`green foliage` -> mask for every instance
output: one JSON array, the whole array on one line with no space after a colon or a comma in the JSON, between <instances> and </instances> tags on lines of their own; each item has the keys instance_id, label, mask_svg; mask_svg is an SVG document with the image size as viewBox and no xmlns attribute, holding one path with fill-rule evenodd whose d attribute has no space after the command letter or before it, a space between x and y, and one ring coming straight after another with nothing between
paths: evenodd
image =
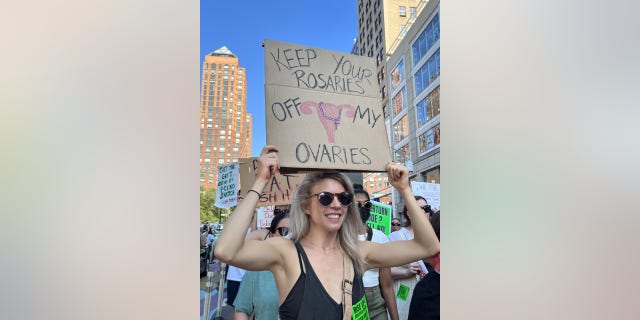
<instances>
[{"instance_id":1,"label":"green foliage","mask_svg":"<svg viewBox=\"0 0 640 320\"><path fill-rule=\"evenodd\" d=\"M200 221L201 223L206 221L215 222L219 221L222 214L226 213L226 209L218 208L214 206L215 202L216 190L214 189L207 189L200 186Z\"/></svg>"}]
</instances>

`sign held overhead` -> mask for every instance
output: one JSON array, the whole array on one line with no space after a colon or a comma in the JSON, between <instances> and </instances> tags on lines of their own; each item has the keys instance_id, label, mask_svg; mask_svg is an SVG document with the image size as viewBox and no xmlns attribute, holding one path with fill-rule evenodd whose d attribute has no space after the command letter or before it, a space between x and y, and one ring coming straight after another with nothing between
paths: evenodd
<instances>
[{"instance_id":1,"label":"sign held overhead","mask_svg":"<svg viewBox=\"0 0 640 320\"><path fill-rule=\"evenodd\" d=\"M384 172L387 162L391 160L391 156L378 86L375 76L376 67L372 58L348 54L269 40L265 40L265 84L267 144L276 145L280 149L279 158L282 173L301 170L335 169L355 171Z\"/></svg>"}]
</instances>

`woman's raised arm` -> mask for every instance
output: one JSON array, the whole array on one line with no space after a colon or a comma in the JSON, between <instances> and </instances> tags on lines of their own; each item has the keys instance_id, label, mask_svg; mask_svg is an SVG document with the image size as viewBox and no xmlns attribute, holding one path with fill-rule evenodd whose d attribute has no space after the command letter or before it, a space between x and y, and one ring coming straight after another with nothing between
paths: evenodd
<instances>
[{"instance_id":1,"label":"woman's raised arm","mask_svg":"<svg viewBox=\"0 0 640 320\"><path fill-rule=\"evenodd\" d=\"M275 247L267 241L245 240L246 233L251 223L253 215L261 193L278 167L277 147L273 146L265 146L262 151L258 159L258 166L256 170L257 175L253 186L247 191L244 199L237 207L231 215L226 223L214 250L215 255L219 260L243 269L252 270L263 270L267 269L274 263L278 262L280 256L277 252Z\"/></svg>"},{"instance_id":2,"label":"woman's raised arm","mask_svg":"<svg viewBox=\"0 0 640 320\"><path fill-rule=\"evenodd\" d=\"M414 237L412 240L407 240L393 241L385 244L365 243L361 242L360 246L363 250L364 255L370 267L386 267L402 265L435 255L440 251L440 245L437 237L422 209L418 206L408 182L408 171L406 167L398 164L394 164L390 162L387 166L387 172L389 181L394 188L400 193L407 207L407 210L412 222Z\"/></svg>"}]
</instances>

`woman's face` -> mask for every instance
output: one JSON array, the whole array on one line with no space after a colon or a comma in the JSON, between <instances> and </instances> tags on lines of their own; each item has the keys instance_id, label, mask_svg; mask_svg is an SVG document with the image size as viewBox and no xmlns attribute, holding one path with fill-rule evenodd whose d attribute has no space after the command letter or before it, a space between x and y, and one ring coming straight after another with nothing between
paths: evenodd
<instances>
[{"instance_id":1,"label":"woman's face","mask_svg":"<svg viewBox=\"0 0 640 320\"><path fill-rule=\"evenodd\" d=\"M338 196L333 196L333 194L338 194L346 191L344 187L337 181L332 179L327 178L319 181L311 189L311 196L304 209L310 220L310 228L317 227L326 229L327 231L334 232L339 230L346 217L349 205L343 205L340 201ZM330 193L332 198L330 203L326 206L322 205L318 198L318 194L323 192Z\"/></svg>"},{"instance_id":2,"label":"woman's face","mask_svg":"<svg viewBox=\"0 0 640 320\"><path fill-rule=\"evenodd\" d=\"M276 232L273 235L273 236L278 237L286 236L288 234L289 230L289 218L284 218L277 224L276 228Z\"/></svg>"}]
</instances>

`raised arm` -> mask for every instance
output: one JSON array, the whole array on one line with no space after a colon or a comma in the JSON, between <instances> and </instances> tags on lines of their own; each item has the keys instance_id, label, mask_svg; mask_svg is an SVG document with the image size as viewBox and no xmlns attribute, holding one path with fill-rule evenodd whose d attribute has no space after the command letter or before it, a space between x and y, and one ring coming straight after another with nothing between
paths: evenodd
<instances>
[{"instance_id":1,"label":"raised arm","mask_svg":"<svg viewBox=\"0 0 640 320\"><path fill-rule=\"evenodd\" d=\"M245 240L246 233L251 223L254 211L264 188L271 178L272 174L278 168L277 148L274 146L265 146L262 151L258 160L257 175L254 184L247 192L244 199L237 207L229 218L217 243L215 251L215 255L219 260L243 269L252 270L264 270L270 268L274 263L278 263L280 256L275 246L269 241Z\"/></svg>"},{"instance_id":2,"label":"raised arm","mask_svg":"<svg viewBox=\"0 0 640 320\"><path fill-rule=\"evenodd\" d=\"M408 170L404 166L390 162L387 166L387 172L389 181L394 188L400 193L407 207L412 223L414 238L410 240L393 241L385 244L364 244L361 242L360 246L370 267L384 267L397 266L420 260L437 254L440 250L439 242L435 233L428 220L415 200L408 182Z\"/></svg>"}]
</instances>

